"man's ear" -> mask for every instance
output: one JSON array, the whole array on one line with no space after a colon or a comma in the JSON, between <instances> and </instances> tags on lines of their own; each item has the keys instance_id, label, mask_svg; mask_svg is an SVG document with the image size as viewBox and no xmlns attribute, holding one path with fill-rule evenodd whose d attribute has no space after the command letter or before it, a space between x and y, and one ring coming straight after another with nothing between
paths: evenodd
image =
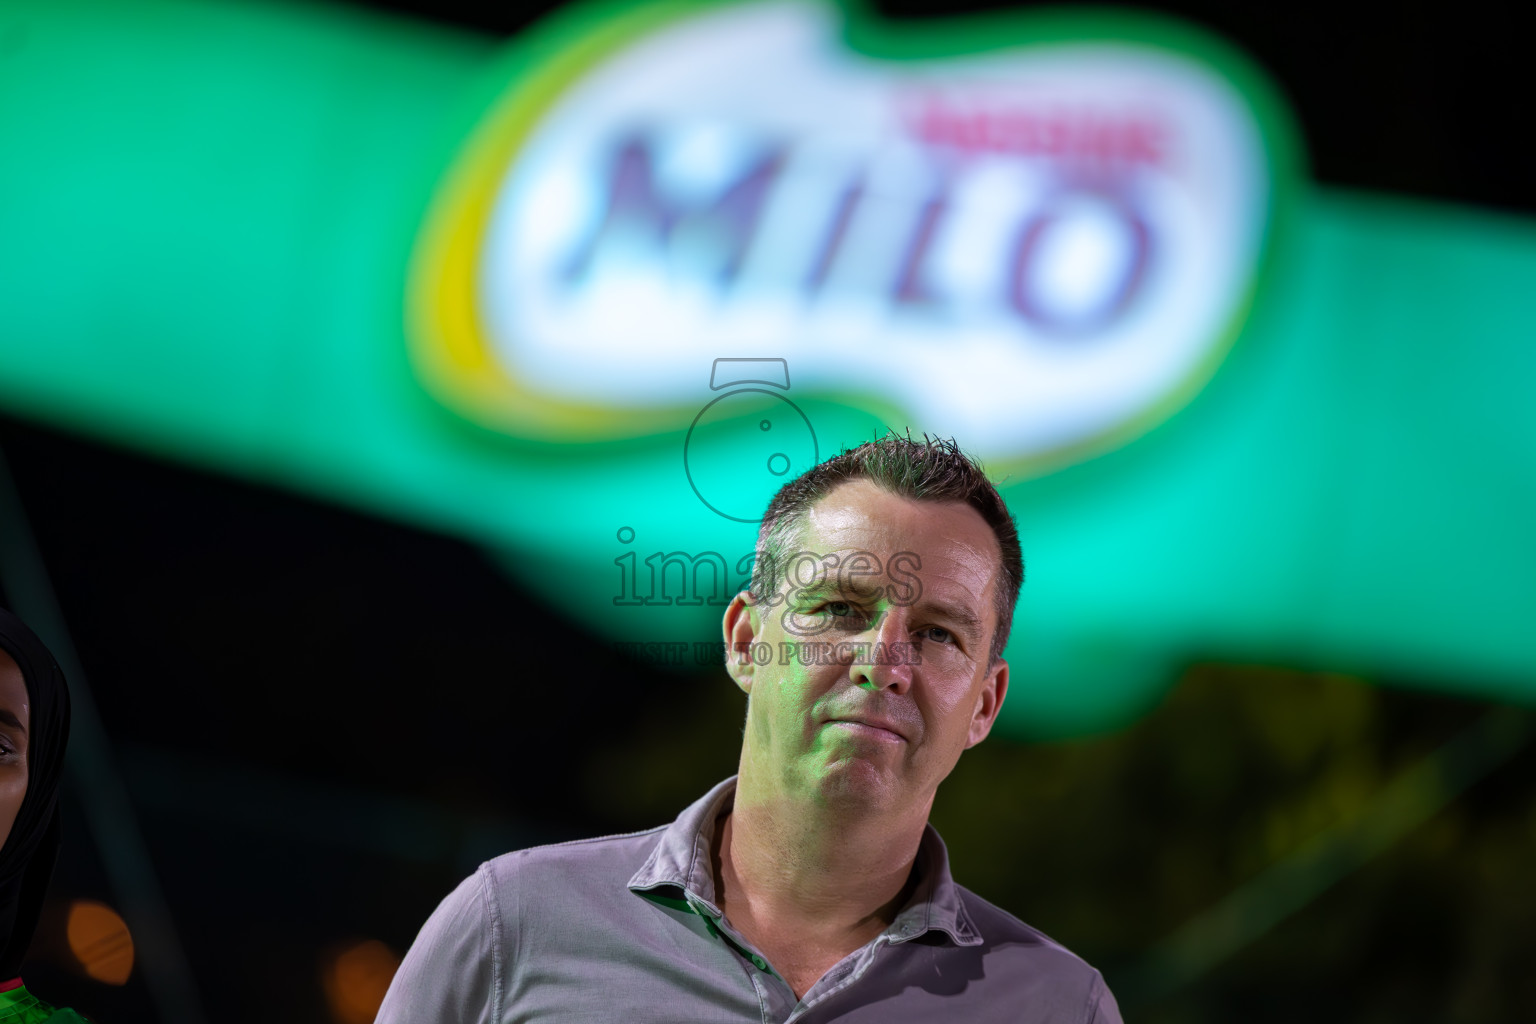
<instances>
[{"instance_id":1,"label":"man's ear","mask_svg":"<svg viewBox=\"0 0 1536 1024\"><path fill-rule=\"evenodd\" d=\"M969 730L966 747L970 748L986 738L1000 710L1007 691L1009 675L1009 667L1005 659L1000 658L987 671L988 675L978 699Z\"/></svg>"},{"instance_id":2,"label":"man's ear","mask_svg":"<svg viewBox=\"0 0 1536 1024\"><path fill-rule=\"evenodd\" d=\"M755 666L751 653L753 645L761 631L761 618L758 606L748 591L739 592L727 607L723 616L722 627L726 653L726 669L742 691L750 695Z\"/></svg>"}]
</instances>

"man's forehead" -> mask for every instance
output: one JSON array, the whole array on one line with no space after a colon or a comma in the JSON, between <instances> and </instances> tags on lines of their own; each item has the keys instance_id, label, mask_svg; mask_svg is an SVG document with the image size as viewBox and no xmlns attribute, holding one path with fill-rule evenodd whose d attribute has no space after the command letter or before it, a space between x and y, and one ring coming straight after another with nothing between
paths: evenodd
<instances>
[{"instance_id":1,"label":"man's forehead","mask_svg":"<svg viewBox=\"0 0 1536 1024\"><path fill-rule=\"evenodd\" d=\"M899 540L914 534L926 537L941 527L945 535L975 541L985 539L989 547L996 548L996 540L990 528L975 509L960 501L933 501L909 498L889 491L873 481L861 478L839 484L811 506L799 525L798 532L805 541L855 540L869 537Z\"/></svg>"},{"instance_id":2,"label":"man's forehead","mask_svg":"<svg viewBox=\"0 0 1536 1024\"><path fill-rule=\"evenodd\" d=\"M981 574L981 580L990 580L1000 566L1001 552L994 533L977 511L962 502L941 502L911 499L889 492L872 481L861 479L840 484L811 507L795 532L798 549L782 552L787 557L839 555L833 563L871 561L877 573L893 559L904 554L928 560L932 569L943 571L948 566Z\"/></svg>"}]
</instances>

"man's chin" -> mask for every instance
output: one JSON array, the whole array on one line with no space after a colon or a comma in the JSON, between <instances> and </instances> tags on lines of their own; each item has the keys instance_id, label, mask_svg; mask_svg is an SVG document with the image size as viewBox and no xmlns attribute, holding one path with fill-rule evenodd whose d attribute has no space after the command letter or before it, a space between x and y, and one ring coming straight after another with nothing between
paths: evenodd
<instances>
[{"instance_id":1,"label":"man's chin","mask_svg":"<svg viewBox=\"0 0 1536 1024\"><path fill-rule=\"evenodd\" d=\"M879 811L900 804L907 794L904 780L894 767L882 759L846 755L826 764L816 773L815 787L819 800L825 804L843 806L851 810Z\"/></svg>"}]
</instances>

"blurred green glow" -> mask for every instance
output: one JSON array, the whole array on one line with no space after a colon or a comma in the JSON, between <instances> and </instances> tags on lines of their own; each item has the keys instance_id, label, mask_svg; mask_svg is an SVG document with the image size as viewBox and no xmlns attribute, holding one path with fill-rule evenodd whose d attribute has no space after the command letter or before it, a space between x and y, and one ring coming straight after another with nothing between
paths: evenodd
<instances>
[{"instance_id":1,"label":"blurred green glow","mask_svg":"<svg viewBox=\"0 0 1536 1024\"><path fill-rule=\"evenodd\" d=\"M720 607L623 604L622 558L717 552L733 570L752 549L754 526L717 516L694 496L682 458L688 416L668 431L579 451L517 446L457 419L426 394L407 361L402 307L409 253L435 184L481 102L499 55L492 41L355 12L261 4L10 2L0 13L0 129L0 402L11 412L482 541L560 610L612 640L715 641ZM1008 654L1015 675L1002 726L1021 734L1058 735L1112 727L1144 712L1191 657L1328 668L1494 697L1536 699L1536 530L1536 346L1525 286L1536 277L1536 228L1525 221L1427 204L1312 189L1293 194L1241 340L1204 390L1170 419L1124 447L1036 479L1001 482L1021 524L1029 572ZM822 457L884 428L883 414L789 391L813 427ZM701 365L698 409L716 396Z\"/></svg>"}]
</instances>

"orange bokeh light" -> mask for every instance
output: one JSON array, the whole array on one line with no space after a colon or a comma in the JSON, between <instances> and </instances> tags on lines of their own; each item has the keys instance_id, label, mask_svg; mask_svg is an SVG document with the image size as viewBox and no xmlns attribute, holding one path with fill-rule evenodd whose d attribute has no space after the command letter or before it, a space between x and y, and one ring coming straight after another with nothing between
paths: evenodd
<instances>
[{"instance_id":1,"label":"orange bokeh light","mask_svg":"<svg viewBox=\"0 0 1536 1024\"><path fill-rule=\"evenodd\" d=\"M128 981L134 965L134 944L127 925L117 912L105 904L90 900L76 900L70 906L67 918L67 942L71 952L89 977L110 985L123 985Z\"/></svg>"},{"instance_id":2,"label":"orange bokeh light","mask_svg":"<svg viewBox=\"0 0 1536 1024\"><path fill-rule=\"evenodd\" d=\"M338 1024L371 1024L400 962L400 957L380 940L367 940L347 946L330 958L322 973L322 982L332 1014Z\"/></svg>"}]
</instances>

